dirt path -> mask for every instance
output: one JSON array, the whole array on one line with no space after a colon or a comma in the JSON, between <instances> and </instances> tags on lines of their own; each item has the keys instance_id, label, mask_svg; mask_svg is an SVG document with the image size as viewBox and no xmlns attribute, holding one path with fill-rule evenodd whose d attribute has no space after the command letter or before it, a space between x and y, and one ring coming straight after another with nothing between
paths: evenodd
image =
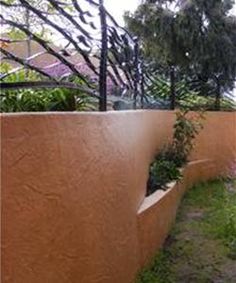
<instances>
[{"instance_id":1,"label":"dirt path","mask_svg":"<svg viewBox=\"0 0 236 283\"><path fill-rule=\"evenodd\" d=\"M163 250L156 258L151 266L141 274L137 282L142 283L236 283L236 182L231 182L216 181L205 184L202 184L190 190L184 199L178 213L176 224L166 242Z\"/></svg>"}]
</instances>

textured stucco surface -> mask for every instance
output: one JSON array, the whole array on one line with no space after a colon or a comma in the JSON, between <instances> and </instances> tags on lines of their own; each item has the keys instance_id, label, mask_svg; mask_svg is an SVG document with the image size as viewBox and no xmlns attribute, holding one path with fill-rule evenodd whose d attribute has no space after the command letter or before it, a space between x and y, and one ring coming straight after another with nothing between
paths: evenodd
<instances>
[{"instance_id":1,"label":"textured stucco surface","mask_svg":"<svg viewBox=\"0 0 236 283\"><path fill-rule=\"evenodd\" d=\"M185 171L184 186L177 186L149 205L145 195L149 164L155 152L171 138L173 124L175 117L171 111L129 111L125 112L92 113L5 114L1 116L2 148L2 179L2 283L9 283L112 283L132 283L138 269L151 258L154 249L158 248L163 241L173 220L179 199L184 189L201 176L205 179L215 176L228 167L235 157L236 137L236 115L232 113L208 113L204 129L198 138L196 149L192 156L193 160L203 160L190 165ZM165 217L160 218L160 209ZM148 246L147 241L153 243Z\"/></svg>"}]
</instances>

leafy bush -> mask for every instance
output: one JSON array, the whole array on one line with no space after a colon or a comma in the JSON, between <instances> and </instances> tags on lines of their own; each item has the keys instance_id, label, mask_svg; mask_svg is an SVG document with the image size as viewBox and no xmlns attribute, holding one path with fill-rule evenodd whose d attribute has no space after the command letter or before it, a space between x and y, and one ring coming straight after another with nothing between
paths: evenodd
<instances>
[{"instance_id":1,"label":"leafy bush","mask_svg":"<svg viewBox=\"0 0 236 283\"><path fill-rule=\"evenodd\" d=\"M204 96L200 94L199 87L195 87L186 81L186 78L181 80L177 80L175 84L176 102L176 107L178 108L190 110L197 111L202 109L206 111L210 111L215 110L215 103L214 90L210 95L207 90ZM165 76L158 75L154 81L150 85L147 91L150 96L154 99L158 101L160 100L168 102L170 99L171 87L170 82ZM221 111L236 111L236 106L234 99L229 95L224 95L221 99ZM166 104L166 108L169 108L168 104Z\"/></svg>"},{"instance_id":2,"label":"leafy bush","mask_svg":"<svg viewBox=\"0 0 236 283\"><path fill-rule=\"evenodd\" d=\"M189 115L188 110L181 110L176 112L176 121L174 125L174 129L173 142L171 146L171 152L173 160L177 166L183 166L187 161L188 156L194 147L194 140L202 128L202 124L201 121L204 117L203 113L201 112L190 114Z\"/></svg>"},{"instance_id":3,"label":"leafy bush","mask_svg":"<svg viewBox=\"0 0 236 283\"><path fill-rule=\"evenodd\" d=\"M80 111L85 110L92 106L90 97L76 92L73 90L56 88L54 89L45 89L35 90L29 89L10 91L1 94L0 101L0 112L18 112L41 111Z\"/></svg>"},{"instance_id":4,"label":"leafy bush","mask_svg":"<svg viewBox=\"0 0 236 283\"><path fill-rule=\"evenodd\" d=\"M188 94L180 99L179 101L179 105L183 108L185 108L191 110L196 110L203 109L206 111L215 111L215 98L212 96L204 96ZM236 106L235 102L232 97L228 97L226 96L221 98L221 106L220 110L223 111L234 111L236 110Z\"/></svg>"},{"instance_id":5,"label":"leafy bush","mask_svg":"<svg viewBox=\"0 0 236 283\"><path fill-rule=\"evenodd\" d=\"M147 188L147 195L149 195L156 191L158 189L166 189L166 185L171 181L175 181L180 179L182 175L179 169L173 160L168 159L169 152L168 151L164 151L159 153L156 157L154 162L152 163L150 167L148 183Z\"/></svg>"},{"instance_id":6,"label":"leafy bush","mask_svg":"<svg viewBox=\"0 0 236 283\"><path fill-rule=\"evenodd\" d=\"M166 190L166 184L171 181L175 181L181 178L180 166L181 168L188 161L188 157L190 153L194 146L193 142L195 138L201 129L202 125L199 120L203 118L203 114L195 114L191 116L187 111L180 111L182 110L176 112L176 121L174 125L174 129L173 140L171 144L163 148L156 156L154 160L150 165L149 176L147 187L147 196L159 189Z\"/></svg>"},{"instance_id":7,"label":"leafy bush","mask_svg":"<svg viewBox=\"0 0 236 283\"><path fill-rule=\"evenodd\" d=\"M51 88L31 89L27 89L5 90L1 90L0 99L0 112L18 112L41 111L75 111L94 110L94 103L91 97L80 91L63 88ZM4 82L13 82L34 81L38 81L40 77L39 75L32 71L28 71L27 76L25 74L25 70L22 70L16 73L13 73L4 79ZM1 64L1 70L5 73L9 71L7 64ZM72 77L69 80L74 83L81 84L81 82L78 78Z\"/></svg>"}]
</instances>

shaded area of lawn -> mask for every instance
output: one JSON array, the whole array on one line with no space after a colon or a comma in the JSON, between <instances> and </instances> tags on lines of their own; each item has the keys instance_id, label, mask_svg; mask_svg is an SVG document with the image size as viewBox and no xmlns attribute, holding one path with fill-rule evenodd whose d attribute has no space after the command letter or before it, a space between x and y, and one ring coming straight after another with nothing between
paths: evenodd
<instances>
[{"instance_id":1,"label":"shaded area of lawn","mask_svg":"<svg viewBox=\"0 0 236 283\"><path fill-rule=\"evenodd\" d=\"M192 188L186 195L180 207L176 222L168 238L162 251L156 257L151 265L146 269L141 272L136 282L139 283L236 283L236 181L224 180L217 180L208 183L200 184Z\"/></svg>"}]
</instances>

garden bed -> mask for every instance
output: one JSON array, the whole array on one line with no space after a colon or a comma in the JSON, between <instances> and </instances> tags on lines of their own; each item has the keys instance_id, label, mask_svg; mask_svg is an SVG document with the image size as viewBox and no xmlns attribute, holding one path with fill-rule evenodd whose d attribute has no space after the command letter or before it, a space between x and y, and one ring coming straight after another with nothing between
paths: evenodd
<instances>
[{"instance_id":1,"label":"garden bed","mask_svg":"<svg viewBox=\"0 0 236 283\"><path fill-rule=\"evenodd\" d=\"M192 188L187 194L183 201L178 214L176 223L166 241L163 249L156 257L150 267L144 270L139 276L137 280L138 283L187 283L192 282L196 283L213 282L224 282L231 283L236 282L236 181L213 181L212 182L200 184Z\"/></svg>"}]
</instances>

